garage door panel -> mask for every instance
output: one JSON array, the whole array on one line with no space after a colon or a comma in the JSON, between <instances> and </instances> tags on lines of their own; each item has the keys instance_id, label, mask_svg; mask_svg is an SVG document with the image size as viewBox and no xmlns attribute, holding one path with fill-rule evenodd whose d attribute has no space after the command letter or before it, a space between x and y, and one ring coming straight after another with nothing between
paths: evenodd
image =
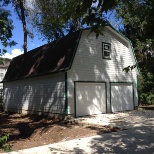
<instances>
[{"instance_id":1,"label":"garage door panel","mask_svg":"<svg viewBox=\"0 0 154 154\"><path fill-rule=\"evenodd\" d=\"M105 83L77 83L76 86L76 116L80 116L89 115L95 114L106 113L106 98Z\"/></svg>"},{"instance_id":2,"label":"garage door panel","mask_svg":"<svg viewBox=\"0 0 154 154\"><path fill-rule=\"evenodd\" d=\"M129 110L133 110L134 109L133 100L133 85L131 84L126 84L118 83L116 84L112 84L111 87L111 102L112 112L123 111Z\"/></svg>"}]
</instances>

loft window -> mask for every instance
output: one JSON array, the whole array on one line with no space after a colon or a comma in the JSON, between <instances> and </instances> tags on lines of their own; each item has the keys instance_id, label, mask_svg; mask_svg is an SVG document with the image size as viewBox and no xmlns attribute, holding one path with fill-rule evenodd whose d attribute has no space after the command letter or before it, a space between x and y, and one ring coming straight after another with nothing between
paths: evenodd
<instances>
[{"instance_id":1,"label":"loft window","mask_svg":"<svg viewBox=\"0 0 154 154\"><path fill-rule=\"evenodd\" d=\"M111 59L111 45L112 44L103 42L102 45L102 51L103 59Z\"/></svg>"}]
</instances>

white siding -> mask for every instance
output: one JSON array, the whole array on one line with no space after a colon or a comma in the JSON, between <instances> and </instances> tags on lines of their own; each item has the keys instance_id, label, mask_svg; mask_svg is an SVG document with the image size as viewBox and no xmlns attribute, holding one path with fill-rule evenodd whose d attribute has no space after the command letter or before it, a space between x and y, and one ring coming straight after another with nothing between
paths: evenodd
<instances>
[{"instance_id":1,"label":"white siding","mask_svg":"<svg viewBox=\"0 0 154 154\"><path fill-rule=\"evenodd\" d=\"M4 83L4 97L5 109L8 110L12 110L17 111L15 110L34 111L50 112L55 113L62 113L64 112L65 98L65 77L64 73L57 73L59 74L54 74L43 76L37 77L21 80L9 82Z\"/></svg>"},{"instance_id":2,"label":"white siding","mask_svg":"<svg viewBox=\"0 0 154 154\"><path fill-rule=\"evenodd\" d=\"M3 67L1 68L0 69L0 81L2 81L5 75L7 69ZM0 83L0 89L3 89L3 83Z\"/></svg>"},{"instance_id":3,"label":"white siding","mask_svg":"<svg viewBox=\"0 0 154 154\"><path fill-rule=\"evenodd\" d=\"M137 100L136 79L136 74L135 70L131 71L133 72L125 73L122 68L133 65L133 61L129 49L127 42L118 37L110 31L106 29L106 31L104 31L104 36L100 35L97 40L96 38L96 34L92 32L89 36L89 31L87 30L83 31L79 44L74 60L72 66L71 70L68 71L68 112L72 114L74 114L74 81L103 81L107 82L107 107L109 113L110 111L110 86L109 82L134 82L135 88L134 87L135 93L134 99L136 106L137 104ZM111 60L107 60L102 58L102 42L111 43Z\"/></svg>"}]
</instances>

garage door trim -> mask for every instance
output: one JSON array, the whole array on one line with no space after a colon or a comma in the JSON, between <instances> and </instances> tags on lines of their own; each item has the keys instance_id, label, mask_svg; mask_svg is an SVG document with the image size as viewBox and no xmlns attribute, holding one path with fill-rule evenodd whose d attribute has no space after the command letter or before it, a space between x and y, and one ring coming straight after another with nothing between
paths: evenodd
<instances>
[{"instance_id":1,"label":"garage door trim","mask_svg":"<svg viewBox=\"0 0 154 154\"><path fill-rule=\"evenodd\" d=\"M112 84L120 83L127 84L131 84L133 89L133 105L135 110L134 96L134 82L110 82L110 110L112 113L112 108L111 95L111 88Z\"/></svg>"},{"instance_id":2,"label":"garage door trim","mask_svg":"<svg viewBox=\"0 0 154 154\"><path fill-rule=\"evenodd\" d=\"M74 81L74 111L75 119L77 117L76 114L76 84L79 83L104 83L105 85L106 99L106 113L107 111L107 89L106 82L100 81Z\"/></svg>"}]
</instances>

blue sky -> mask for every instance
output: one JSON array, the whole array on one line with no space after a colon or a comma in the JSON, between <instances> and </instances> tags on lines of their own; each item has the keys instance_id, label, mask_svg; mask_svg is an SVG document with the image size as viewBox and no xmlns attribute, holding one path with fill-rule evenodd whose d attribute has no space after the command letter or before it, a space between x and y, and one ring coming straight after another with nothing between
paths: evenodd
<instances>
[{"instance_id":1,"label":"blue sky","mask_svg":"<svg viewBox=\"0 0 154 154\"><path fill-rule=\"evenodd\" d=\"M12 40L13 40L18 43L17 45L10 48L10 47L5 48L7 51L7 52L4 56L8 58L12 58L19 55L23 53L23 47L22 49L23 41L23 35L22 24L20 20L18 20L18 17L14 11L12 6L10 5L5 8L9 10L10 10L12 15L11 20L12 18L14 27ZM30 39L28 36L28 51L29 51L42 45L47 43L47 41L42 41L36 32L34 34L34 39ZM106 16L107 18L115 28L118 28L120 23L117 22L114 16L114 10L113 12L109 12ZM3 47L0 43L0 49L2 49Z\"/></svg>"},{"instance_id":2,"label":"blue sky","mask_svg":"<svg viewBox=\"0 0 154 154\"><path fill-rule=\"evenodd\" d=\"M14 27L12 40L13 40L18 43L17 45L10 48L10 47L5 48L7 51L7 55L6 53L5 57L10 58L12 58L18 55L23 53L23 47L22 49L23 41L23 34L22 25L21 21L18 20L18 18L13 9L11 6L9 6L6 8L10 10L12 15L11 20L12 18ZM33 40L29 38L28 39L28 51L33 50L31 49L37 48L37 47L47 43L46 41L42 41L37 34L37 33L34 34L34 38ZM0 43L0 49L4 48Z\"/></svg>"}]
</instances>

